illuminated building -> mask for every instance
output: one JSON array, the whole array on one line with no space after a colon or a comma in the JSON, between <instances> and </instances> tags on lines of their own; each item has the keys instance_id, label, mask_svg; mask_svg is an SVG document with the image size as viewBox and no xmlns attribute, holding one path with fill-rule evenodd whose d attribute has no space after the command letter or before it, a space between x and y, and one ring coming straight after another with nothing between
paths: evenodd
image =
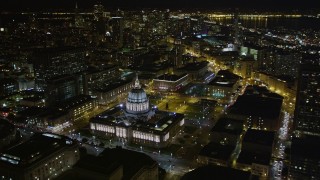
<instances>
[{"instance_id":1,"label":"illuminated building","mask_svg":"<svg viewBox=\"0 0 320 180\"><path fill-rule=\"evenodd\" d=\"M18 91L18 82L17 84L16 80L8 78L2 78L4 79L0 79L0 94L5 95L9 95L7 94L13 93L17 91Z\"/></svg>"},{"instance_id":2,"label":"illuminated building","mask_svg":"<svg viewBox=\"0 0 320 180\"><path fill-rule=\"evenodd\" d=\"M320 56L314 52L308 54L304 54L300 65L298 82L298 86L295 110L294 123L294 128L296 137L293 137L292 141L290 159L291 162L289 170L289 178L294 179L319 179L320 177L319 153L320 143L320 120L320 95L319 97L320 88L319 84L320 80Z\"/></svg>"},{"instance_id":3,"label":"illuminated building","mask_svg":"<svg viewBox=\"0 0 320 180\"><path fill-rule=\"evenodd\" d=\"M54 79L59 76L66 75L72 75L83 71L87 68L85 62L85 50L82 48L45 48L43 49L39 49L34 55L33 59L32 59L34 67L35 77L36 89L41 90L46 90L47 86L47 79Z\"/></svg>"},{"instance_id":4,"label":"illuminated building","mask_svg":"<svg viewBox=\"0 0 320 180\"><path fill-rule=\"evenodd\" d=\"M233 92L238 88L241 77L235 74L234 74L227 70L220 70L213 79L213 80L208 83L207 87L207 91L208 95L209 93L213 95L214 97L218 99L222 99L228 97L230 97Z\"/></svg>"},{"instance_id":5,"label":"illuminated building","mask_svg":"<svg viewBox=\"0 0 320 180\"><path fill-rule=\"evenodd\" d=\"M143 114L149 112L149 100L144 90L141 88L140 83L138 79L138 77L136 77L134 88L128 93L128 97L126 103L126 112L130 114Z\"/></svg>"},{"instance_id":6,"label":"illuminated building","mask_svg":"<svg viewBox=\"0 0 320 180\"><path fill-rule=\"evenodd\" d=\"M116 80L107 82L109 83L104 83L100 86L95 88L92 92L92 96L96 97L98 101L99 104L106 104L114 101L118 98L125 95L130 91L133 86L133 83L131 79L127 80L118 79Z\"/></svg>"},{"instance_id":7,"label":"illuminated building","mask_svg":"<svg viewBox=\"0 0 320 180\"><path fill-rule=\"evenodd\" d=\"M83 93L83 85L82 80L83 80L81 75L63 75L61 76L52 78L47 80L46 83L46 88L45 92L47 97L47 102L50 106L51 105L56 103L67 99Z\"/></svg>"},{"instance_id":8,"label":"illuminated building","mask_svg":"<svg viewBox=\"0 0 320 180\"><path fill-rule=\"evenodd\" d=\"M264 131L258 130L248 129L242 140L241 151L239 155L236 163L236 167L237 169L246 170L246 171L251 170L251 173L258 176L267 177L269 176L269 166L272 154L272 152L274 144L275 132L271 131Z\"/></svg>"},{"instance_id":9,"label":"illuminated building","mask_svg":"<svg viewBox=\"0 0 320 180\"><path fill-rule=\"evenodd\" d=\"M255 67L254 69L256 63L254 59L248 58L243 58L236 62L236 63L234 72L239 75L243 78L251 78L253 73L255 69Z\"/></svg>"},{"instance_id":10,"label":"illuminated building","mask_svg":"<svg viewBox=\"0 0 320 180\"><path fill-rule=\"evenodd\" d=\"M87 95L93 95L93 91L96 89L97 89L103 85L106 81L109 81L115 78L119 75L118 67L116 66L109 66L111 67L107 67L101 70L99 69L90 69L83 73L83 93Z\"/></svg>"},{"instance_id":11,"label":"illuminated building","mask_svg":"<svg viewBox=\"0 0 320 180\"><path fill-rule=\"evenodd\" d=\"M275 131L279 129L280 125L281 110L283 99L283 97L275 93L270 92L267 88L262 86L248 85L242 95L239 95L236 101L228 107L227 112L227 116L234 119L244 120L244 128L248 129L273 130Z\"/></svg>"},{"instance_id":12,"label":"illuminated building","mask_svg":"<svg viewBox=\"0 0 320 180\"><path fill-rule=\"evenodd\" d=\"M149 101L143 89L141 89L140 84L137 77L134 88L129 92L127 100L125 105L121 104L106 111L98 115L90 120L90 128L94 134L111 137L118 141L125 143L129 142L141 145L156 147L158 148L167 146L170 142L172 137L181 129L184 122L184 115L182 114L162 111L158 111L156 107L150 107Z\"/></svg>"},{"instance_id":13,"label":"illuminated building","mask_svg":"<svg viewBox=\"0 0 320 180\"><path fill-rule=\"evenodd\" d=\"M188 75L189 80L200 80L204 79L205 75L208 71L208 66L209 62L207 61L202 61L200 62L194 62L185 64L183 67L177 68L175 72L180 74L187 73Z\"/></svg>"},{"instance_id":14,"label":"illuminated building","mask_svg":"<svg viewBox=\"0 0 320 180\"><path fill-rule=\"evenodd\" d=\"M287 179L319 179L320 177L320 166L319 162L320 156L319 152L320 144L320 138L317 136L311 136L307 135L302 137L296 138L298 137L293 137L291 147L290 163L289 170L289 178Z\"/></svg>"},{"instance_id":15,"label":"illuminated building","mask_svg":"<svg viewBox=\"0 0 320 180\"><path fill-rule=\"evenodd\" d=\"M3 179L17 179L22 180L45 179L57 177L59 175L63 172L69 169L78 161L79 157L78 143L67 137L54 134L46 133L42 133L40 134L35 134L31 139L20 144L16 146L12 147L5 151L0 154L0 176Z\"/></svg>"},{"instance_id":16,"label":"illuminated building","mask_svg":"<svg viewBox=\"0 0 320 180\"><path fill-rule=\"evenodd\" d=\"M181 41L183 40L180 38L176 38L174 42L175 45L173 51L173 55L172 62L174 63L172 63L174 67L180 67L182 64L182 55L183 55L185 50L183 46Z\"/></svg>"},{"instance_id":17,"label":"illuminated building","mask_svg":"<svg viewBox=\"0 0 320 180\"><path fill-rule=\"evenodd\" d=\"M100 20L103 16L104 8L105 7L101 4L96 4L96 6L95 4L93 8L94 20L96 21Z\"/></svg>"},{"instance_id":18,"label":"illuminated building","mask_svg":"<svg viewBox=\"0 0 320 180\"><path fill-rule=\"evenodd\" d=\"M83 17L79 14L78 5L76 2L75 9L75 17L74 15L75 22L74 20L75 24L75 27L79 28L84 27L84 21Z\"/></svg>"},{"instance_id":19,"label":"illuminated building","mask_svg":"<svg viewBox=\"0 0 320 180\"><path fill-rule=\"evenodd\" d=\"M182 87L186 85L189 81L188 74L177 75L173 74L166 74L162 75L157 77L158 78L153 79L153 89L163 91L174 91L178 90Z\"/></svg>"},{"instance_id":20,"label":"illuminated building","mask_svg":"<svg viewBox=\"0 0 320 180\"><path fill-rule=\"evenodd\" d=\"M97 104L96 99L92 98L88 95L79 95L65 100L55 105L58 109L62 111L66 111L69 113L69 117L71 121L75 121L79 120L83 118L91 112L97 107Z\"/></svg>"},{"instance_id":21,"label":"illuminated building","mask_svg":"<svg viewBox=\"0 0 320 180\"><path fill-rule=\"evenodd\" d=\"M111 30L111 34L113 45L116 45L116 47L122 47L123 45L123 38L124 24L123 20L124 21L122 17L112 17L109 22Z\"/></svg>"},{"instance_id":22,"label":"illuminated building","mask_svg":"<svg viewBox=\"0 0 320 180\"><path fill-rule=\"evenodd\" d=\"M288 82L285 80L283 80L276 76L262 72L254 72L254 78L259 81L268 86L269 89L274 92L281 94L281 95L286 96L290 99L295 100L296 98L296 85L291 85L296 83Z\"/></svg>"},{"instance_id":23,"label":"illuminated building","mask_svg":"<svg viewBox=\"0 0 320 180\"><path fill-rule=\"evenodd\" d=\"M320 136L320 95L319 97L320 89L320 59L319 55L315 54L305 54L300 66L298 82L298 86L295 111L294 124L295 131L299 133L314 135Z\"/></svg>"}]
</instances>

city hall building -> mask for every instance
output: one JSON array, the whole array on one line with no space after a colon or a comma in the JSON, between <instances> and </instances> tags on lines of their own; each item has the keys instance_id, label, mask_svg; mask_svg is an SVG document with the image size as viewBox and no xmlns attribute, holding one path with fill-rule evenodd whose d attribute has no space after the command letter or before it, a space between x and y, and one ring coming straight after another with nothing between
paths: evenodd
<instances>
[{"instance_id":1,"label":"city hall building","mask_svg":"<svg viewBox=\"0 0 320 180\"><path fill-rule=\"evenodd\" d=\"M149 100L145 92L141 87L138 78L136 78L134 87L129 93L125 105L121 104L106 111L98 115L90 120L90 128L93 133L99 136L110 137L124 143L130 142L141 145L161 148L167 146L171 140L182 127L184 123L184 116L185 115L173 112L159 111L157 108L150 105Z\"/></svg>"}]
</instances>

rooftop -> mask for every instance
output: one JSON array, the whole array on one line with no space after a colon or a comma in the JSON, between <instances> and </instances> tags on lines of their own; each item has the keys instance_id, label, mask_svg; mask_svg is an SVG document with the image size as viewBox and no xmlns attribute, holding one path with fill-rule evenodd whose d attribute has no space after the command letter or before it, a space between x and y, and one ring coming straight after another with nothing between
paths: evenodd
<instances>
[{"instance_id":1,"label":"rooftop","mask_svg":"<svg viewBox=\"0 0 320 180\"><path fill-rule=\"evenodd\" d=\"M270 163L271 157L271 153L267 153L255 152L244 151L242 150L239 155L237 161L237 163L252 165L250 164L254 163L258 164L267 165L267 167Z\"/></svg>"},{"instance_id":2,"label":"rooftop","mask_svg":"<svg viewBox=\"0 0 320 180\"><path fill-rule=\"evenodd\" d=\"M173 74L164 74L162 75L161 75L156 78L155 79L155 80L159 80L172 81L177 81L186 76L188 75L186 74L179 75Z\"/></svg>"},{"instance_id":3,"label":"rooftop","mask_svg":"<svg viewBox=\"0 0 320 180\"><path fill-rule=\"evenodd\" d=\"M3 163L9 164L13 166L29 166L34 163L48 157L51 154L61 149L69 146L73 146L75 143L73 140L65 136L58 135L49 133L42 133L40 134L36 134L29 139L29 140L24 142L5 151L0 155L0 162Z\"/></svg>"},{"instance_id":4,"label":"rooftop","mask_svg":"<svg viewBox=\"0 0 320 180\"><path fill-rule=\"evenodd\" d=\"M186 64L185 66L178 69L178 70L183 71L197 71L207 67L207 65L210 63L207 61L203 61L199 62L194 62Z\"/></svg>"},{"instance_id":5,"label":"rooftop","mask_svg":"<svg viewBox=\"0 0 320 180\"><path fill-rule=\"evenodd\" d=\"M123 178L121 179L127 180L125 179L130 179L141 169L145 167L152 167L158 164L157 163L157 162L147 155L143 153L128 150L120 148L115 148L111 149L105 149L99 156L99 158L104 159L104 161L100 161L104 164L106 164L119 161L122 166L123 164Z\"/></svg>"},{"instance_id":6,"label":"rooftop","mask_svg":"<svg viewBox=\"0 0 320 180\"><path fill-rule=\"evenodd\" d=\"M121 79L117 79L119 80L112 81L104 84L103 86L96 89L94 90L104 92L108 92L122 86L127 84L132 83L132 79L127 79L125 80Z\"/></svg>"},{"instance_id":7,"label":"rooftop","mask_svg":"<svg viewBox=\"0 0 320 180\"><path fill-rule=\"evenodd\" d=\"M220 70L212 81L209 82L208 85L218 86L227 87L232 87L241 77L235 74L234 74L227 70Z\"/></svg>"},{"instance_id":8,"label":"rooftop","mask_svg":"<svg viewBox=\"0 0 320 180\"><path fill-rule=\"evenodd\" d=\"M223 132L231 134L240 135L243 129L243 122L241 121L229 118L220 118L212 129L211 131L216 132Z\"/></svg>"},{"instance_id":9,"label":"rooftop","mask_svg":"<svg viewBox=\"0 0 320 180\"><path fill-rule=\"evenodd\" d=\"M83 169L103 174L108 175L112 174L115 170L121 166L121 162L118 159L114 158L115 153L114 155L109 154L109 156L99 156L87 155L81 158L73 167Z\"/></svg>"},{"instance_id":10,"label":"rooftop","mask_svg":"<svg viewBox=\"0 0 320 180\"><path fill-rule=\"evenodd\" d=\"M275 132L271 131L267 131L251 129L248 129L243 139L243 143L246 142L256 144L264 145L268 146L272 146L275 136Z\"/></svg>"},{"instance_id":11,"label":"rooftop","mask_svg":"<svg viewBox=\"0 0 320 180\"><path fill-rule=\"evenodd\" d=\"M247 172L235 169L229 167L215 166L211 165L207 165L194 169L193 171L189 172L182 176L181 180L193 180L197 179L206 180L210 180L214 179L219 180L227 180L232 179L243 180L247 180L252 179L251 176L250 172Z\"/></svg>"},{"instance_id":12,"label":"rooftop","mask_svg":"<svg viewBox=\"0 0 320 180\"><path fill-rule=\"evenodd\" d=\"M282 97L280 100L279 98L267 97L259 95L254 94L252 95L239 95L235 103L229 107L229 112L232 114L238 114L242 115L258 117L265 118L278 118L280 115L282 103Z\"/></svg>"},{"instance_id":13,"label":"rooftop","mask_svg":"<svg viewBox=\"0 0 320 180\"><path fill-rule=\"evenodd\" d=\"M151 131L154 133L165 133L171 128L173 124L175 124L179 122L184 118L184 114L165 112L167 111L160 111L155 109L151 110L156 112L155 113L147 122L139 120L134 122L131 126L134 129L141 130L149 132ZM92 118L91 118L90 122L95 123L107 124L109 125L128 126L119 121L124 119L130 121L130 117L125 117L121 106L116 106L103 112Z\"/></svg>"},{"instance_id":14,"label":"rooftop","mask_svg":"<svg viewBox=\"0 0 320 180\"><path fill-rule=\"evenodd\" d=\"M86 95L77 95L79 96L75 96L58 103L57 105L56 103L56 107L60 109L65 110L71 109L83 104L84 103L89 102L93 100L94 99L90 97L92 96Z\"/></svg>"},{"instance_id":15,"label":"rooftop","mask_svg":"<svg viewBox=\"0 0 320 180\"><path fill-rule=\"evenodd\" d=\"M3 138L7 137L7 136L13 132L14 132L15 127L14 126L14 125L7 121L8 120L2 119L0 117L0 141Z\"/></svg>"},{"instance_id":16,"label":"rooftop","mask_svg":"<svg viewBox=\"0 0 320 180\"><path fill-rule=\"evenodd\" d=\"M291 154L292 158L296 158L314 159L318 160L320 159L320 155L319 151L320 147L320 137L314 136L307 136L299 138L294 137L292 140L291 150Z\"/></svg>"},{"instance_id":17,"label":"rooftop","mask_svg":"<svg viewBox=\"0 0 320 180\"><path fill-rule=\"evenodd\" d=\"M211 142L203 147L199 153L199 155L204 156L211 158L224 160L226 161L231 157L232 153L235 148L235 146L227 145L223 145L219 143Z\"/></svg>"}]
</instances>

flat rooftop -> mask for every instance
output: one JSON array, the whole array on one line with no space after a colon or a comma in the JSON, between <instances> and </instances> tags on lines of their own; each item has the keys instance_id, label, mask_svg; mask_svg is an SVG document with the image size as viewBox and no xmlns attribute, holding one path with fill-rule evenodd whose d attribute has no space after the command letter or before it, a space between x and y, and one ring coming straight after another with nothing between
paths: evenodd
<instances>
[{"instance_id":1,"label":"flat rooftop","mask_svg":"<svg viewBox=\"0 0 320 180\"><path fill-rule=\"evenodd\" d=\"M0 162L14 166L27 167L31 164L35 163L49 156L53 153L63 148L75 145L75 141L65 136L49 133L39 133L41 134L36 134L29 139L29 140L24 142L9 149L1 153L0 158Z\"/></svg>"},{"instance_id":2,"label":"flat rooftop","mask_svg":"<svg viewBox=\"0 0 320 180\"><path fill-rule=\"evenodd\" d=\"M0 141L3 138L7 137L8 135L12 134L12 131L13 133L15 128L14 125L7 121L8 120L2 119L0 117Z\"/></svg>"},{"instance_id":3,"label":"flat rooftop","mask_svg":"<svg viewBox=\"0 0 320 180\"><path fill-rule=\"evenodd\" d=\"M56 104L56 107L63 110L67 110L73 108L74 108L80 105L93 100L94 99L90 97L92 96L86 95L78 95L73 97L72 97L65 100Z\"/></svg>"},{"instance_id":4,"label":"flat rooftop","mask_svg":"<svg viewBox=\"0 0 320 180\"><path fill-rule=\"evenodd\" d=\"M220 179L229 180L233 179L242 180L249 180L249 179L253 180L254 178L251 177L251 173L249 172L239 170L228 167L217 166L211 165L207 165L194 169L193 171L189 172L182 176L181 180L194 180L198 179L205 180Z\"/></svg>"},{"instance_id":5,"label":"flat rooftop","mask_svg":"<svg viewBox=\"0 0 320 180\"><path fill-rule=\"evenodd\" d=\"M204 156L211 158L227 161L231 156L233 151L235 148L235 146L227 145L223 145L219 143L211 142L203 147L199 153L199 155Z\"/></svg>"},{"instance_id":6,"label":"flat rooftop","mask_svg":"<svg viewBox=\"0 0 320 180\"><path fill-rule=\"evenodd\" d=\"M273 144L275 137L275 132L271 131L258 130L252 129L248 129L246 133L243 138L243 144L244 142L256 144L270 146L270 148Z\"/></svg>"},{"instance_id":7,"label":"flat rooftop","mask_svg":"<svg viewBox=\"0 0 320 180\"><path fill-rule=\"evenodd\" d=\"M269 166L271 158L271 153L252 152L246 151L241 151L238 157L237 162L238 163L250 165L253 163L265 165Z\"/></svg>"},{"instance_id":8,"label":"flat rooftop","mask_svg":"<svg viewBox=\"0 0 320 180\"><path fill-rule=\"evenodd\" d=\"M243 122L241 121L229 118L220 118L212 129L211 131L214 132L222 132L230 134L239 135L240 135L243 129Z\"/></svg>"},{"instance_id":9,"label":"flat rooftop","mask_svg":"<svg viewBox=\"0 0 320 180\"><path fill-rule=\"evenodd\" d=\"M154 115L147 121L145 123L144 119L138 120L132 119L134 123L130 125L132 129L137 130L156 133L165 133L174 125L178 123L184 118L184 114L162 111L160 111L156 109L151 109L151 111L154 111ZM124 109L118 105L99 114L91 119L90 122L104 124L114 126L116 126L114 125L126 127L129 126L122 122L125 121L130 121L131 117L129 117L125 116Z\"/></svg>"},{"instance_id":10,"label":"flat rooftop","mask_svg":"<svg viewBox=\"0 0 320 180\"><path fill-rule=\"evenodd\" d=\"M248 85L245 90L243 94L246 95L253 95L265 97L280 99L284 99L282 98L284 97L276 93L274 93L268 90L267 87L263 86L253 85Z\"/></svg>"},{"instance_id":11,"label":"flat rooftop","mask_svg":"<svg viewBox=\"0 0 320 180\"><path fill-rule=\"evenodd\" d=\"M228 111L232 114L237 114L241 115L258 117L265 118L269 118L273 119L274 118L278 118L280 115L282 103L282 98L265 97L265 96L257 95L253 94L253 95L239 95L235 103L229 107Z\"/></svg>"},{"instance_id":12,"label":"flat rooftop","mask_svg":"<svg viewBox=\"0 0 320 180\"><path fill-rule=\"evenodd\" d=\"M119 79L117 80L116 80L106 83L102 86L100 87L95 89L95 91L106 92L108 92L122 86L127 84L132 83L132 79L122 80L124 79Z\"/></svg>"},{"instance_id":13,"label":"flat rooftop","mask_svg":"<svg viewBox=\"0 0 320 180\"><path fill-rule=\"evenodd\" d=\"M306 136L299 138L293 137L291 147L291 157L294 158L298 158L298 159L302 158L318 160L320 159L320 155L319 151L320 147L320 137L314 136Z\"/></svg>"},{"instance_id":14,"label":"flat rooftop","mask_svg":"<svg viewBox=\"0 0 320 180\"><path fill-rule=\"evenodd\" d=\"M106 160L101 162L104 164L108 164L110 162L120 162L120 163L123 167L123 178L124 180L131 179L140 169L153 167L157 165L157 162L147 155L143 153L133 151L125 149L123 149L120 147L111 149L105 149L98 157Z\"/></svg>"},{"instance_id":15,"label":"flat rooftop","mask_svg":"<svg viewBox=\"0 0 320 180\"><path fill-rule=\"evenodd\" d=\"M158 80L171 81L177 81L182 78L188 75L186 73L181 75L171 74L165 74L161 75L154 79L154 80Z\"/></svg>"},{"instance_id":16,"label":"flat rooftop","mask_svg":"<svg viewBox=\"0 0 320 180\"><path fill-rule=\"evenodd\" d=\"M207 67L207 65L210 63L207 61L202 61L200 62L195 62L186 64L185 66L178 69L180 71L197 71Z\"/></svg>"},{"instance_id":17,"label":"flat rooftop","mask_svg":"<svg viewBox=\"0 0 320 180\"><path fill-rule=\"evenodd\" d=\"M208 85L217 86L228 87L232 87L241 77L235 74L234 74L227 70L220 70L216 75L213 80L208 83Z\"/></svg>"}]
</instances>

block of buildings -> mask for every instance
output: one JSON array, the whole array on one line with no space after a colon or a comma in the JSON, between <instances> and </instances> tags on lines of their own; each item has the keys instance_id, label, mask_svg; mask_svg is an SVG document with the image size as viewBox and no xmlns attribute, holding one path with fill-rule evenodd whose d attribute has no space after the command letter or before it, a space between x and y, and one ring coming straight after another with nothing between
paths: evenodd
<instances>
[{"instance_id":1,"label":"block of buildings","mask_svg":"<svg viewBox=\"0 0 320 180\"><path fill-rule=\"evenodd\" d=\"M16 146L10 148L4 151L0 155L0 176L3 179L17 179L21 180L42 179L52 179L73 166L79 159L79 155L78 144L74 141L67 137L49 133L42 133L40 134L35 134L31 139L20 144Z\"/></svg>"}]
</instances>

